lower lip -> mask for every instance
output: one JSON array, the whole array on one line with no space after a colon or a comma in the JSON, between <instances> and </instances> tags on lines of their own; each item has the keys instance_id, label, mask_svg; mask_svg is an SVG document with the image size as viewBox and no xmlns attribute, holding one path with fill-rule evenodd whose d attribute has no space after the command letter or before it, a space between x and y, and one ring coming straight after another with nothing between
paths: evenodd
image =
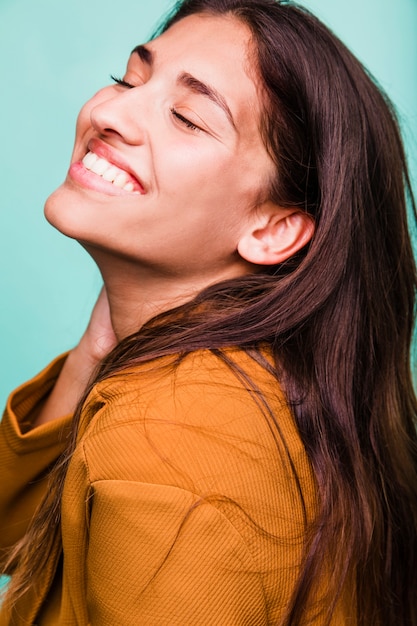
<instances>
[{"instance_id":1,"label":"lower lip","mask_svg":"<svg viewBox=\"0 0 417 626\"><path fill-rule=\"evenodd\" d=\"M140 192L136 191L130 192L118 187L110 182L105 180L100 176L85 168L82 162L79 161L72 164L69 169L68 173L68 177L83 187L104 194L113 196L140 195Z\"/></svg>"}]
</instances>

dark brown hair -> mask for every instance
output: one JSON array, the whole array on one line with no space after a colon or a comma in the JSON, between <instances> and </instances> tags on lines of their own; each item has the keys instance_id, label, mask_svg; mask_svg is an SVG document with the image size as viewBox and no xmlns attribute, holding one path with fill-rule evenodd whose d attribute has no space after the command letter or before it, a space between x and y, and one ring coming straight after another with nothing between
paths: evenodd
<instances>
[{"instance_id":1,"label":"dark brown hair","mask_svg":"<svg viewBox=\"0 0 417 626\"><path fill-rule=\"evenodd\" d=\"M276 178L271 183L270 196L278 205L298 207L314 217L317 231L310 245L288 262L253 275L227 281L204 290L192 302L159 316L122 342L103 364L93 383L140 361L165 354L235 345L252 350L262 342L268 342L274 352L277 375L283 385L316 476L321 506L284 625L299 626L325 559L332 558L333 570L326 612L328 623L345 580L355 578L358 622L362 626L417 626L417 471L416 402L411 378L410 355L415 309L416 273L407 222L407 197L412 218L415 211L400 134L391 104L353 55L322 23L300 6L272 0L187 0L179 4L159 32L190 14L231 15L248 26L252 34L257 66L266 104L260 130L276 166ZM42 568L42 555L37 556L33 537L48 536L59 523L60 486L56 487L39 513L28 536L14 554L17 575L12 595L26 588L28 567ZM59 471L63 481L71 449Z\"/></svg>"}]
</instances>

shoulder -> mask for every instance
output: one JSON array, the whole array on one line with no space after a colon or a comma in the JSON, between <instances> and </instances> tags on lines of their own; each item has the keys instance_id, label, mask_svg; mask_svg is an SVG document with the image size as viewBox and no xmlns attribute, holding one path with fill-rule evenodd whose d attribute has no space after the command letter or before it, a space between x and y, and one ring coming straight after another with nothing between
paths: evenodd
<instances>
[{"instance_id":1,"label":"shoulder","mask_svg":"<svg viewBox=\"0 0 417 626\"><path fill-rule=\"evenodd\" d=\"M86 433L87 438L91 438L108 429L114 430L131 426L137 429L146 428L148 432L162 429L168 431L200 428L207 432L247 435L251 439L262 437L268 429L268 421L275 419L291 438L298 440L294 420L277 379L243 350L235 348L220 351L200 350L181 356L175 355L153 360L122 372L98 384L93 392L94 402L102 407L98 414L90 421Z\"/></svg>"},{"instance_id":2,"label":"shoulder","mask_svg":"<svg viewBox=\"0 0 417 626\"><path fill-rule=\"evenodd\" d=\"M310 467L292 415L277 380L244 351L230 348L219 356L209 351L196 351L183 358L167 357L144 364L99 384L92 394L97 411L85 418L88 423L79 441L89 468L90 480L135 480L157 484L168 484L199 493L222 493L256 489L261 483L263 490L272 481L275 487L281 476L286 491L297 486L299 479L288 481L287 477L295 473L311 485Z\"/></svg>"}]
</instances>

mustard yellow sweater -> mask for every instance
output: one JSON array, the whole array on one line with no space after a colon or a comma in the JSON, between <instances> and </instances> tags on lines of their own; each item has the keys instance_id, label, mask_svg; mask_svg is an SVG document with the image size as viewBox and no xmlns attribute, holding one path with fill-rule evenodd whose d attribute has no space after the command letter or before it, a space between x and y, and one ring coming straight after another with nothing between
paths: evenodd
<instances>
[{"instance_id":1,"label":"mustard yellow sweater","mask_svg":"<svg viewBox=\"0 0 417 626\"><path fill-rule=\"evenodd\" d=\"M278 427L271 425L271 418L256 393L250 393L226 364L209 351L194 352L174 368L172 357L163 358L97 384L91 393L81 421L76 449L69 466L62 502L62 551L59 542L54 546L36 589L21 600L13 620L4 610L0 615L0 626L36 624L40 626L255 626L280 624L299 573L306 523L315 517L317 495L314 477L292 416L276 380L240 349L229 349L226 353L258 386L276 417ZM0 547L8 547L20 538L47 487L47 471L65 447L71 415L31 430L30 423L58 375L63 361L63 356L11 395L0 428ZM341 602L332 624L342 626L354 624L348 602ZM325 574L317 587L325 588ZM314 625L322 624L322 618L315 618Z\"/></svg>"}]
</instances>

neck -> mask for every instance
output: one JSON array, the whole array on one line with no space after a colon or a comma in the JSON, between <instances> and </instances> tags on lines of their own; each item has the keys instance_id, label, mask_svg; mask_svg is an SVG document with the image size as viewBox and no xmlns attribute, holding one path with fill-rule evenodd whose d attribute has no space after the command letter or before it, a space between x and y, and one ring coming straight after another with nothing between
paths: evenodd
<instances>
[{"instance_id":1,"label":"neck","mask_svg":"<svg viewBox=\"0 0 417 626\"><path fill-rule=\"evenodd\" d=\"M156 315L181 305L190 300L202 290L211 284L242 274L242 270L234 271L217 272L215 276L182 276L154 271L148 267L143 267L120 258L110 258L94 251L94 258L100 270L107 292L113 329L118 341L137 331L149 320Z\"/></svg>"},{"instance_id":2,"label":"neck","mask_svg":"<svg viewBox=\"0 0 417 626\"><path fill-rule=\"evenodd\" d=\"M140 277L133 280L131 276L115 274L111 272L101 271L106 288L109 304L113 329L118 341L139 330L148 320L161 313L182 304L191 299L196 294L197 290L181 288L173 281L151 281L147 281Z\"/></svg>"}]
</instances>

